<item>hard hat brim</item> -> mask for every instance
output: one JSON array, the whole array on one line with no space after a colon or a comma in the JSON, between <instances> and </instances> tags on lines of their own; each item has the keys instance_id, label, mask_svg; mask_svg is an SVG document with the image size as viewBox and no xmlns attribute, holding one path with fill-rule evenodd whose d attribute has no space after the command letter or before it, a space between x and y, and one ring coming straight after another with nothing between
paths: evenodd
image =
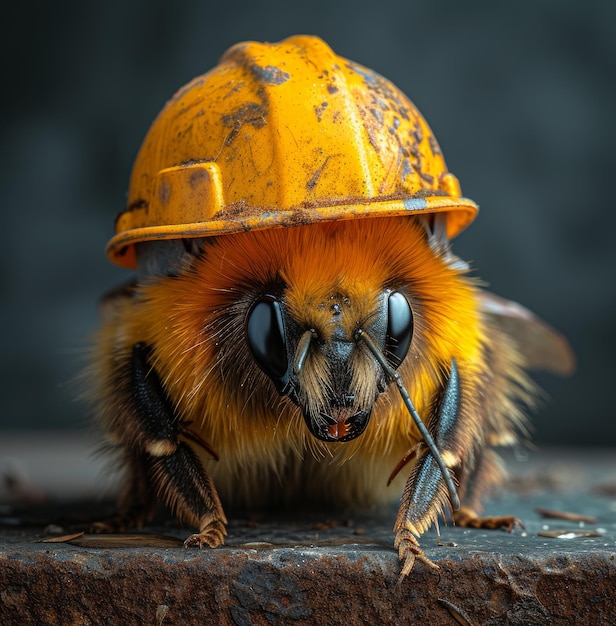
<instances>
[{"instance_id":1,"label":"hard hat brim","mask_svg":"<svg viewBox=\"0 0 616 626\"><path fill-rule=\"evenodd\" d=\"M120 266L134 269L137 264L134 244L147 241L208 237L272 228L303 226L325 221L365 218L426 215L436 213L447 213L447 234L449 239L453 238L473 221L478 211L478 205L471 200L463 197L454 198L443 195L352 203L345 202L326 206L304 206L286 210L274 209L270 211L262 207L249 208L242 204L240 212L233 205L206 221L184 224L141 227L125 230L115 235L108 243L106 250L109 259Z\"/></svg>"}]
</instances>

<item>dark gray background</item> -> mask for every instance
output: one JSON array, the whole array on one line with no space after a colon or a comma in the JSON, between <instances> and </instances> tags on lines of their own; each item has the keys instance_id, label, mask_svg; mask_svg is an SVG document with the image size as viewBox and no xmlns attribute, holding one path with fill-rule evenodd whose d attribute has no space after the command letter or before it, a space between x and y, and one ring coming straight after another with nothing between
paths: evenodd
<instances>
[{"instance_id":1,"label":"dark gray background","mask_svg":"<svg viewBox=\"0 0 616 626\"><path fill-rule=\"evenodd\" d=\"M616 442L616 422L614 409L616 292L613 276L616 262L614 192L615 160L616 3L599 0L507 3L447 0L361 2L318 0L300 5L289 2L171 2L110 0L94 4L83 1L11 3L3 9L2 63L4 88L0 158L3 239L0 251L2 353L1 364L0 429L80 428L88 422L83 404L75 401L76 387L69 383L81 370L87 338L96 328L98 295L126 278L127 273L108 264L102 249L112 233L114 216L122 209L132 161L153 118L176 88L213 66L224 50L235 42L250 39L275 41L297 32L321 35L336 51L387 76L414 100L436 133L451 170L460 178L464 193L483 207L478 221L456 241L456 251L471 261L494 291L528 306L570 337L578 358L577 376L564 381L542 375L540 380L552 399L534 419L539 442L612 445Z\"/></svg>"}]
</instances>

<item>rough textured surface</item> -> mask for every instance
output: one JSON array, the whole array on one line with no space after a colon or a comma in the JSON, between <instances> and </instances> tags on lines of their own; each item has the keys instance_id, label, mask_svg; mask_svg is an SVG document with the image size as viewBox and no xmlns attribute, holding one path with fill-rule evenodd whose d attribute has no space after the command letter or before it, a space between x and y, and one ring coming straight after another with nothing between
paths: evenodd
<instances>
[{"instance_id":1,"label":"rough textured surface","mask_svg":"<svg viewBox=\"0 0 616 626\"><path fill-rule=\"evenodd\" d=\"M399 565L392 543L393 510L373 514L338 516L314 513L309 519L286 516L231 519L227 546L212 551L183 550L180 539L190 533L164 519L137 542L133 535L103 538L84 535L70 543L41 543L42 539L76 530L84 519L104 513L108 505L56 500L36 504L15 501L0 506L0 624L173 624L206 623L249 625L280 623L399 624L420 620L426 624L612 624L616 622L616 465L613 454L567 450L540 454L529 463L510 462L512 477L507 490L488 504L487 514L516 514L526 526L511 533L441 527L441 546L432 530L421 541L427 555L441 567L437 572L417 563L410 576L397 588ZM596 523L544 518L534 510L538 507L592 516ZM592 532L597 536L561 538L539 536L540 531Z\"/></svg>"}]
</instances>

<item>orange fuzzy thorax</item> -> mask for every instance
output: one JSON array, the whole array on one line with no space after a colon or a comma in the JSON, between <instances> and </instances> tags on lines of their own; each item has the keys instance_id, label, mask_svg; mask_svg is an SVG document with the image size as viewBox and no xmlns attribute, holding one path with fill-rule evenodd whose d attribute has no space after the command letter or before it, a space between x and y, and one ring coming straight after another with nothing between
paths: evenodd
<instances>
[{"instance_id":1,"label":"orange fuzzy thorax","mask_svg":"<svg viewBox=\"0 0 616 626\"><path fill-rule=\"evenodd\" d=\"M348 500L355 503L381 499L372 492L384 489L387 476L406 451L420 439L394 387L378 398L369 424L364 434L349 443L329 444L318 441L309 433L298 407L278 395L272 383L253 362L244 339L244 319L250 303L270 285L285 283L284 306L297 323L327 339L330 298L341 299L348 304L343 323L347 325L349 336L374 315L376 298L386 288L406 290L413 311L415 328L411 348L399 371L419 413L426 421L436 392L454 357L463 375L474 377L481 368L482 331L478 316L475 290L470 280L430 249L423 226L409 218L351 220L235 234L206 241L203 254L177 276L160 278L139 288L137 295L122 314L120 327L110 327L105 331L117 350L129 350L131 345L142 340L153 348L152 362L180 416L217 450L221 460L207 467L222 496L252 503L251 491L262 490L273 475L300 484L306 481L306 471L320 477L325 492L336 487L327 481L347 481ZM314 457L335 458L317 463Z\"/></svg>"}]
</instances>

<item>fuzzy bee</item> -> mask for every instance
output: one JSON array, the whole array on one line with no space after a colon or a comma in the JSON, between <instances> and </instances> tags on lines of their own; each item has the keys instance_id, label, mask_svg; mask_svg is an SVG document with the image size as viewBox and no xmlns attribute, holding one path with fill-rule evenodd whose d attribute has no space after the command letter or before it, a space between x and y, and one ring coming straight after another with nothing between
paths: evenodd
<instances>
[{"instance_id":1,"label":"fuzzy bee","mask_svg":"<svg viewBox=\"0 0 616 626\"><path fill-rule=\"evenodd\" d=\"M93 400L109 441L120 453L125 471L117 517L94 524L95 531L107 532L144 524L162 502L197 532L186 539L186 546L219 546L226 536L226 510L311 506L365 508L402 498L393 531L404 577L417 559L431 565L417 539L442 516L451 516L459 526L512 528L515 517L480 518L482 496L502 478L494 447L513 444L525 433L524 409L533 403L534 388L524 369L539 366L566 373L573 362L565 341L525 309L484 292L450 247L450 240L474 218L478 207L462 195L426 122L406 96L380 75L334 54L321 40L298 36L276 44L241 43L226 52L219 65L182 88L165 106L147 135L133 168L127 208L119 217L107 252L115 263L136 270L136 280L106 298L92 368Z\"/></svg>"}]
</instances>

